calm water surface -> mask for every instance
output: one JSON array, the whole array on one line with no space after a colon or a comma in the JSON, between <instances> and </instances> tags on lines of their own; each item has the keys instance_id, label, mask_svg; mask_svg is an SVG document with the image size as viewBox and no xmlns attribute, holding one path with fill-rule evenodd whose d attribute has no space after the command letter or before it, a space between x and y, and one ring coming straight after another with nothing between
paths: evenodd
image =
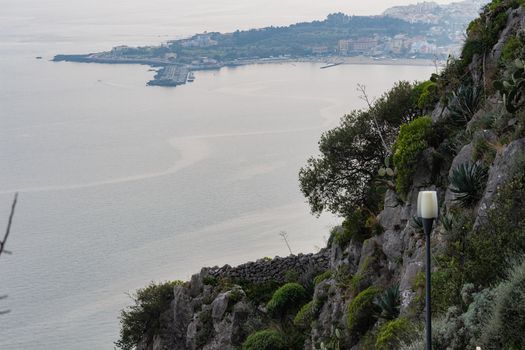
<instances>
[{"instance_id":1,"label":"calm water surface","mask_svg":"<svg viewBox=\"0 0 525 350\"><path fill-rule=\"evenodd\" d=\"M0 349L111 349L118 335L118 311L130 301L125 293L153 280L186 279L204 265L235 264L260 257L288 254L277 232L286 230L294 252L311 252L323 244L328 228L337 221L331 217L312 218L297 186L297 171L316 150L321 132L337 124L340 115L362 105L355 90L357 83L366 83L372 96L377 96L399 79L426 79L433 67L387 66L340 66L320 71L318 63L257 65L197 73L195 83L173 89L144 86L154 73L145 66L98 65L49 62L54 54L105 50L119 44L148 44L208 29L225 30L319 18L336 10L351 12L347 1L329 1L307 6L298 1L241 2L191 1L72 1L0 0L0 223L6 220L13 191L20 191L20 201L8 247L14 255L0 257L0 294L9 293L9 299L0 301L0 309L11 308L11 313L0 317ZM257 18L249 14L260 8Z\"/></svg>"}]
</instances>

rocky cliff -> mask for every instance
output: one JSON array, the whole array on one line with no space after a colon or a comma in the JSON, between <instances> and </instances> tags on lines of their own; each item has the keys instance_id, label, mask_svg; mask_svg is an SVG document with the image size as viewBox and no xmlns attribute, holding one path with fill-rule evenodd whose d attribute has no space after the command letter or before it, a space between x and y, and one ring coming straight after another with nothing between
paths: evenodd
<instances>
[{"instance_id":1,"label":"rocky cliff","mask_svg":"<svg viewBox=\"0 0 525 350\"><path fill-rule=\"evenodd\" d=\"M136 349L224 350L233 349L395 349L403 347L417 349L423 311L424 279L424 236L417 218L415 204L419 190L435 189L439 195L441 217L431 235L437 291L435 315L456 328L451 330L435 329L436 349L465 349L483 343L482 318L488 315L477 303L496 289L491 289L504 278L497 271L491 274L483 257L492 253L502 261L521 255L525 249L511 248L510 232L516 231L515 237L522 237L523 211L517 211L517 217L506 217L520 203L525 204L525 187L515 183L525 171L525 122L522 95L515 96L525 90L523 68L523 31L525 27L525 9L518 1L494 1L486 7L480 18L471 24L461 59L450 61L444 71L432 79L434 98L426 112L431 118L432 138L417 155L417 162L413 165L408 188L401 192L391 180L386 179L379 212L370 219L377 228L365 236L355 234L339 240L349 228L344 225L334 230L328 246L319 253L261 260L236 267L204 268L187 282L175 286L169 307L161 313L155 334L143 336ZM277 291L285 284L298 285L304 295L296 308L277 313L273 312ZM268 329L277 332L281 338L272 343L274 334L265 333L266 345L258 345L249 335ZM498 217L511 222L510 228L498 228ZM401 151L399 137L390 152ZM465 190L458 181L461 175L468 182ZM389 328L400 339L387 338ZM388 312L390 294L394 311ZM494 348L504 348L502 339ZM288 299L290 305L300 297ZM486 266L477 272L474 266ZM493 248L488 237L494 237ZM397 169L392 177L400 176Z\"/></svg>"}]
</instances>

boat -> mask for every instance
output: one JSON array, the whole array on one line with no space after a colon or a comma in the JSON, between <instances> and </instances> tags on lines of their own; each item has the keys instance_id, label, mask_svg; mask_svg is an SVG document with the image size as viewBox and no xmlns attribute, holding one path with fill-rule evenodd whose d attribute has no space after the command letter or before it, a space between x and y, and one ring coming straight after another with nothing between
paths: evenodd
<instances>
[{"instance_id":1,"label":"boat","mask_svg":"<svg viewBox=\"0 0 525 350\"><path fill-rule=\"evenodd\" d=\"M343 64L343 62L338 62L336 63L327 64L324 66L320 67L320 69L324 69L333 67Z\"/></svg>"},{"instance_id":2,"label":"boat","mask_svg":"<svg viewBox=\"0 0 525 350\"><path fill-rule=\"evenodd\" d=\"M193 82L195 80L195 76L194 76L193 72L189 72L187 77L187 81L189 82Z\"/></svg>"},{"instance_id":3,"label":"boat","mask_svg":"<svg viewBox=\"0 0 525 350\"><path fill-rule=\"evenodd\" d=\"M42 56L36 56L35 58L39 60L42 59Z\"/></svg>"}]
</instances>

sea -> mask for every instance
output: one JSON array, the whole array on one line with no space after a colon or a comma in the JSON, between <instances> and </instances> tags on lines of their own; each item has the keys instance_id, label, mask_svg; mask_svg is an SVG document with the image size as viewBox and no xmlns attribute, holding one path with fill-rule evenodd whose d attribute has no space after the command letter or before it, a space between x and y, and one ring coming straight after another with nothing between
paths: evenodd
<instances>
[{"instance_id":1,"label":"sea","mask_svg":"<svg viewBox=\"0 0 525 350\"><path fill-rule=\"evenodd\" d=\"M195 73L195 82L174 88L145 86L156 72L144 65L113 65L52 62L53 55L104 51L118 45L152 45L206 31L227 31L321 19L331 12L368 14L371 6L357 1L239 0L0 0L0 228L5 227L14 192L20 195L6 249L12 253L0 256L0 296L0 311L11 311L0 316L0 350L113 349L119 334L119 311L131 303L129 294L148 283L188 278L203 266L234 265L264 257L285 256L290 253L279 233L285 230L293 253L313 253L325 245L331 228L341 220L333 215L312 216L298 186L298 172L310 156L318 155L318 140L323 132L337 125L342 115L365 105L355 87L365 83L370 97L378 97L398 80L425 80L434 70L434 66L399 65L343 65L321 70L322 63L298 63L260 64ZM397 1L377 1L379 12Z\"/></svg>"}]
</instances>

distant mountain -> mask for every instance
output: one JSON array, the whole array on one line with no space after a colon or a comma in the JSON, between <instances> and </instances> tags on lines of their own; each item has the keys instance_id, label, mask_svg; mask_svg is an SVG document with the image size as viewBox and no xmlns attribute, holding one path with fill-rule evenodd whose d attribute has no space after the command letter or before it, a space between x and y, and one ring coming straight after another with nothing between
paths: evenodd
<instances>
[{"instance_id":1,"label":"distant mountain","mask_svg":"<svg viewBox=\"0 0 525 350\"><path fill-rule=\"evenodd\" d=\"M484 0L466 0L445 5L441 5L435 2L422 2L414 5L398 6L392 7L384 11L383 15L390 17L404 20L413 23L424 23L437 25L441 26L445 25L460 29L464 28L472 19L478 16L483 6L490 1Z\"/></svg>"}]
</instances>

